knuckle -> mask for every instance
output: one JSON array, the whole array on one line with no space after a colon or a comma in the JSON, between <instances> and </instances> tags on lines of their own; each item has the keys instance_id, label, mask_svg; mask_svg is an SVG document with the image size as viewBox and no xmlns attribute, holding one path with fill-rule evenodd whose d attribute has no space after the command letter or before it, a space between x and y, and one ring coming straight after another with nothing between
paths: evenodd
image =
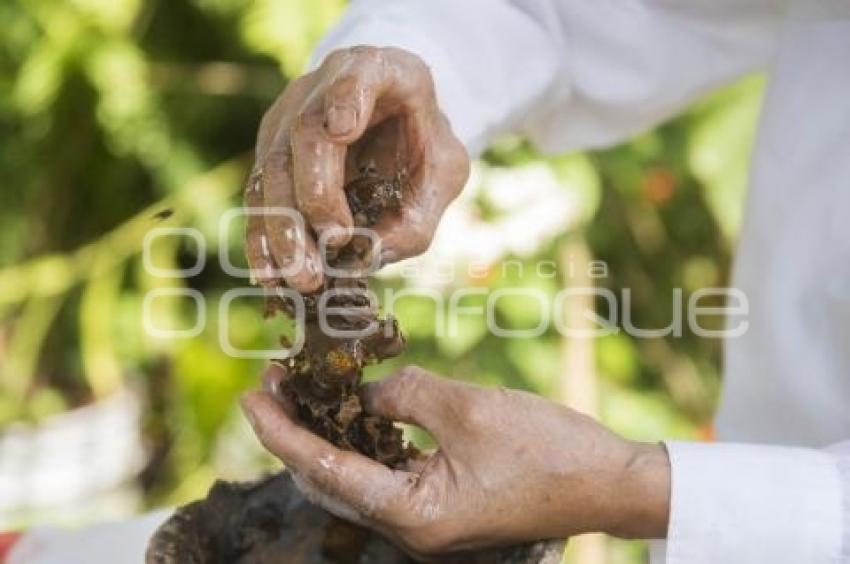
<instances>
[{"instance_id":1,"label":"knuckle","mask_svg":"<svg viewBox=\"0 0 850 564\"><path fill-rule=\"evenodd\" d=\"M450 183L459 193L468 179L471 171L471 163L465 148L461 142L452 134L451 137L451 148L447 153L447 160L446 165L451 177Z\"/></svg>"},{"instance_id":2,"label":"knuckle","mask_svg":"<svg viewBox=\"0 0 850 564\"><path fill-rule=\"evenodd\" d=\"M468 395L462 409L461 416L467 427L472 428L486 428L490 424L491 416L494 407L491 401L492 398L484 397L490 394L474 393Z\"/></svg>"},{"instance_id":3,"label":"knuckle","mask_svg":"<svg viewBox=\"0 0 850 564\"><path fill-rule=\"evenodd\" d=\"M328 53L324 61L327 62L335 62L346 57L349 52L349 48L337 48Z\"/></svg>"},{"instance_id":4,"label":"knuckle","mask_svg":"<svg viewBox=\"0 0 850 564\"><path fill-rule=\"evenodd\" d=\"M423 59L413 53L400 48L389 47L384 49L384 56L383 61L388 71L399 77L403 77L404 90L415 99L421 101L430 101L429 105L435 105L436 89L431 69Z\"/></svg>"},{"instance_id":5,"label":"knuckle","mask_svg":"<svg viewBox=\"0 0 850 564\"><path fill-rule=\"evenodd\" d=\"M412 70L411 74L419 92L427 98L433 100L436 96L436 89L434 79L430 67L420 58L409 53L409 66Z\"/></svg>"},{"instance_id":6,"label":"knuckle","mask_svg":"<svg viewBox=\"0 0 850 564\"><path fill-rule=\"evenodd\" d=\"M405 210L404 215L404 221L406 234L403 240L397 241L394 250L398 254L400 259L419 255L427 251L431 244L434 236L434 232L440 217L434 217L428 212L424 212L420 209L414 208Z\"/></svg>"},{"instance_id":7,"label":"knuckle","mask_svg":"<svg viewBox=\"0 0 850 564\"><path fill-rule=\"evenodd\" d=\"M385 50L393 60L419 75L424 79L431 80L431 72L430 68L421 57L407 50L396 47L389 47Z\"/></svg>"},{"instance_id":8,"label":"knuckle","mask_svg":"<svg viewBox=\"0 0 850 564\"><path fill-rule=\"evenodd\" d=\"M469 177L470 171L470 163L465 151L458 141L454 140L454 146L449 145L446 150L441 151L436 157L437 163L441 176L444 180L441 184L445 193L453 199L455 197L460 194Z\"/></svg>"},{"instance_id":9,"label":"knuckle","mask_svg":"<svg viewBox=\"0 0 850 564\"><path fill-rule=\"evenodd\" d=\"M382 57L382 53L385 49L369 45L358 45L350 48L350 53L362 61L371 62L378 62Z\"/></svg>"},{"instance_id":10,"label":"knuckle","mask_svg":"<svg viewBox=\"0 0 850 564\"><path fill-rule=\"evenodd\" d=\"M322 62L322 68L327 69L327 68L336 67L349 57L350 48L338 48L328 53Z\"/></svg>"},{"instance_id":11,"label":"knuckle","mask_svg":"<svg viewBox=\"0 0 850 564\"><path fill-rule=\"evenodd\" d=\"M387 385L381 387L379 397L382 402L397 413L405 411L405 406L409 406L417 396L425 378L424 372L421 368L414 366L407 366L399 371L392 379L387 381Z\"/></svg>"},{"instance_id":12,"label":"knuckle","mask_svg":"<svg viewBox=\"0 0 850 564\"><path fill-rule=\"evenodd\" d=\"M421 368L415 365L407 365L400 370L396 375L394 384L396 389L399 391L414 389L421 385L423 378L425 378L425 371Z\"/></svg>"},{"instance_id":13,"label":"knuckle","mask_svg":"<svg viewBox=\"0 0 850 564\"><path fill-rule=\"evenodd\" d=\"M416 64L416 70L414 75L419 89L424 94L430 99L436 99L436 89L433 77L430 69L423 61L418 60Z\"/></svg>"}]
</instances>

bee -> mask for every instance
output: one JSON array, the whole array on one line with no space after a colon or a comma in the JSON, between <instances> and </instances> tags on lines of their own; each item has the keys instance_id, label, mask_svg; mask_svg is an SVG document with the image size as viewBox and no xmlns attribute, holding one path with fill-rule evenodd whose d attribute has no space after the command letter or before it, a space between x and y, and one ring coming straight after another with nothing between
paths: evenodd
<instances>
[{"instance_id":1,"label":"bee","mask_svg":"<svg viewBox=\"0 0 850 564\"><path fill-rule=\"evenodd\" d=\"M174 210L171 208L166 208L156 213L152 216L152 220L157 221L163 221L169 218L174 214Z\"/></svg>"}]
</instances>

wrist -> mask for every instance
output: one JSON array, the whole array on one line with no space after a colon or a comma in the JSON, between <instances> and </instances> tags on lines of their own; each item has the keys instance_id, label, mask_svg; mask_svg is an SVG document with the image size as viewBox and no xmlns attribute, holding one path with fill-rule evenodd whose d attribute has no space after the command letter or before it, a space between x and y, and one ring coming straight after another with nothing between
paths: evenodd
<instances>
[{"instance_id":1,"label":"wrist","mask_svg":"<svg viewBox=\"0 0 850 564\"><path fill-rule=\"evenodd\" d=\"M606 533L623 538L665 538L669 521L670 505L671 473L669 457L664 444L632 442L630 455L623 466L614 489L616 493L612 514Z\"/></svg>"}]
</instances>

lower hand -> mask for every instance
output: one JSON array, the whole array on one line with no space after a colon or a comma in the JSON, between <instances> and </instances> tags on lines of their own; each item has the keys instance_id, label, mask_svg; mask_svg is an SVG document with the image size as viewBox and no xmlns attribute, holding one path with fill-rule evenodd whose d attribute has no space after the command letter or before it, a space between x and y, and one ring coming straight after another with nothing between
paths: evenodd
<instances>
[{"instance_id":1,"label":"lower hand","mask_svg":"<svg viewBox=\"0 0 850 564\"><path fill-rule=\"evenodd\" d=\"M362 398L366 411L423 427L430 432L439 444L437 452L409 462L405 468L391 469L358 454L340 450L298 425L280 397L269 391L250 392L243 397L243 408L263 445L283 461L309 496L332 512L374 528L414 554L427 555L547 538L563 538L584 532L604 532L618 536L648 538L665 536L668 518L670 470L666 452L662 446L628 441L615 435L587 416L528 393L503 389L488 389L437 377L415 367L409 367L384 380L365 387ZM281 369L273 366L265 376L268 383L282 376Z\"/></svg>"}]
</instances>

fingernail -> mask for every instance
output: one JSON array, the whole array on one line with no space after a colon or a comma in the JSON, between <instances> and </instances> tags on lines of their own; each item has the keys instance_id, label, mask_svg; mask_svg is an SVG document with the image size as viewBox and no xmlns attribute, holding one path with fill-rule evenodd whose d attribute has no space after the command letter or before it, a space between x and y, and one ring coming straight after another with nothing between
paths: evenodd
<instances>
[{"instance_id":1,"label":"fingernail","mask_svg":"<svg viewBox=\"0 0 850 564\"><path fill-rule=\"evenodd\" d=\"M275 380L271 379L263 380L263 389L267 392L275 396L279 395L279 383Z\"/></svg>"},{"instance_id":2,"label":"fingernail","mask_svg":"<svg viewBox=\"0 0 850 564\"><path fill-rule=\"evenodd\" d=\"M357 124L357 112L354 107L345 105L340 105L330 107L326 114L326 128L329 133L334 136L342 136L351 133L355 128Z\"/></svg>"}]
</instances>

